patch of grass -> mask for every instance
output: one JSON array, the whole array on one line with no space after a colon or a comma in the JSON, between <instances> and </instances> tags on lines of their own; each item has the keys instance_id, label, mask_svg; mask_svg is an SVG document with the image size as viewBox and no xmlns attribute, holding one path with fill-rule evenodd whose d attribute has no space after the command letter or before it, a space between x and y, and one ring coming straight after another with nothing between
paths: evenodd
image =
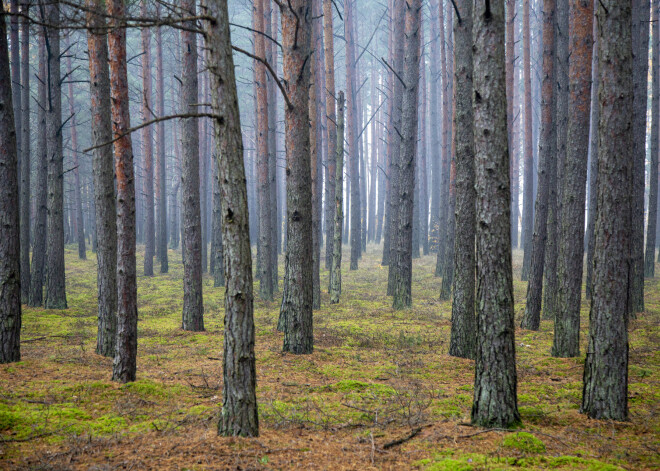
<instances>
[{"instance_id":1,"label":"patch of grass","mask_svg":"<svg viewBox=\"0 0 660 471\"><path fill-rule=\"evenodd\" d=\"M533 435L526 432L518 432L509 435L504 438L501 443L501 447L508 449L514 449L526 454L537 454L546 452L546 447L544 443Z\"/></svg>"}]
</instances>

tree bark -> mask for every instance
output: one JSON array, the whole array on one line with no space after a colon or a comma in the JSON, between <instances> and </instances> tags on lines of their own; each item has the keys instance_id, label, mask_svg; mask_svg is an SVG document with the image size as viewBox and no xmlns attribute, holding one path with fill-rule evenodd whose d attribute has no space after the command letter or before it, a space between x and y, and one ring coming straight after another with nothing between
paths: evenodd
<instances>
[{"instance_id":1,"label":"tree bark","mask_svg":"<svg viewBox=\"0 0 660 471\"><path fill-rule=\"evenodd\" d=\"M153 147L153 126L147 126L141 129L142 150L144 174L143 183L144 203L144 239L145 243L144 276L153 276L153 261L155 254L154 190ZM142 79L141 113L143 122L151 120L153 111L152 100L151 45L151 32L149 28L141 28L141 41L142 53L141 57ZM147 0L141 0L141 14L146 17L148 13Z\"/></svg>"},{"instance_id":2,"label":"tree bark","mask_svg":"<svg viewBox=\"0 0 660 471\"><path fill-rule=\"evenodd\" d=\"M327 128L326 149L327 159L325 182L325 196L326 206L325 217L326 239L326 250L325 263L326 269L330 270L332 264L334 239L334 222L336 210L334 206L336 187L335 181L336 167L336 153L337 139L335 103L334 51L333 30L333 9L332 0L323 0L323 22L325 67L326 107L329 124Z\"/></svg>"},{"instance_id":3,"label":"tree bark","mask_svg":"<svg viewBox=\"0 0 660 471\"><path fill-rule=\"evenodd\" d=\"M184 294L182 324L183 330L196 331L204 331L203 310L201 252L202 239L201 234L199 159L199 124L196 118L182 119L182 164L183 234ZM196 35L190 31L182 31L182 65L181 108L188 113L196 113L198 101L197 46ZM186 14L195 15L195 0L187 0L181 4ZM194 27L194 21L187 26Z\"/></svg>"},{"instance_id":4,"label":"tree bark","mask_svg":"<svg viewBox=\"0 0 660 471\"><path fill-rule=\"evenodd\" d=\"M507 129L509 145L509 151L511 170L512 196L511 227L512 247L518 248L518 208L519 203L518 194L518 180L519 176L517 170L514 143L514 101L515 94L514 90L515 38L514 32L515 30L516 0L506 0L506 82L507 104Z\"/></svg>"},{"instance_id":5,"label":"tree bark","mask_svg":"<svg viewBox=\"0 0 660 471\"><path fill-rule=\"evenodd\" d=\"M21 19L21 57L22 61L21 68L21 114L22 118L20 130L21 134L20 141L22 146L20 150L21 158L19 162L20 166L20 229L21 261L21 297L24 302L28 302L30 287L30 192L31 154L30 137L30 64L29 21L28 17L30 1L22 0L21 5L21 11L24 16Z\"/></svg>"},{"instance_id":6,"label":"tree bark","mask_svg":"<svg viewBox=\"0 0 660 471\"><path fill-rule=\"evenodd\" d=\"M12 90L19 86L15 82L10 88L11 79L4 6L0 4L0 83L4 84L0 89L0 189L0 260L0 275L3 285L0 297L0 363L8 363L20 360L21 300L21 288L20 261L21 263L19 224L19 180L17 136L13 111ZM16 48L18 44L12 41L12 48Z\"/></svg>"},{"instance_id":7,"label":"tree bark","mask_svg":"<svg viewBox=\"0 0 660 471\"><path fill-rule=\"evenodd\" d=\"M279 91L273 78L267 74L268 92L268 123L269 127L268 140L268 151L270 208L271 228L271 263L272 285L274 293L278 291L278 258L279 244L278 205L279 197L277 187L277 156L278 152L277 137L277 107ZM266 33L275 39L277 38L277 14L272 11L270 0L264 0ZM276 72L277 68L276 64L278 51L276 42L266 42L266 59Z\"/></svg>"},{"instance_id":8,"label":"tree bark","mask_svg":"<svg viewBox=\"0 0 660 471\"><path fill-rule=\"evenodd\" d=\"M597 205L598 153L598 128L599 114L598 93L599 81L598 58L598 41L597 22L594 21L594 49L592 55L591 109L590 124L590 162L589 191L589 199L587 231L586 284L585 292L587 299L591 300L592 293L594 242Z\"/></svg>"},{"instance_id":9,"label":"tree bark","mask_svg":"<svg viewBox=\"0 0 660 471\"><path fill-rule=\"evenodd\" d=\"M335 304L339 303L341 291L342 230L343 220L343 191L335 191L335 211L333 243L333 257L330 275L330 304ZM336 169L335 182L338 188L343 187L344 123L344 94L341 90L338 95L336 116L337 120L336 136L337 140L335 148L336 150L336 159L335 157Z\"/></svg>"},{"instance_id":10,"label":"tree bark","mask_svg":"<svg viewBox=\"0 0 660 471\"><path fill-rule=\"evenodd\" d=\"M655 254L658 196L658 159L660 132L660 87L660 42L658 39L660 35L660 22L658 16L658 9L657 6L653 9L653 27L652 90L650 152L649 188L648 219L646 237L646 247L644 271L645 277L653 278L655 275Z\"/></svg>"},{"instance_id":11,"label":"tree bark","mask_svg":"<svg viewBox=\"0 0 660 471\"><path fill-rule=\"evenodd\" d=\"M63 166L60 62L60 46L59 31L60 9L59 2L55 1L46 7L46 22L50 25L46 31L46 45L48 57L48 74L47 133L48 164L47 199L48 216L47 222L46 267L46 289L44 306L48 309L67 309L65 286L64 239L64 216L63 195L64 191Z\"/></svg>"},{"instance_id":12,"label":"tree bark","mask_svg":"<svg viewBox=\"0 0 660 471\"><path fill-rule=\"evenodd\" d=\"M420 134L421 132L418 170L419 192L419 204L418 206L419 212L414 216L419 218L419 238L423 255L429 255L429 227L428 223L429 209L429 199L427 179L428 173L428 168L427 164L428 156L427 112L428 108L427 89L427 79L424 49L423 45L420 77L420 96L421 100L420 113ZM421 43L424 44L425 39L423 28L421 31ZM374 170L373 174L374 182L376 173ZM372 135L375 135L375 126Z\"/></svg>"},{"instance_id":13,"label":"tree bark","mask_svg":"<svg viewBox=\"0 0 660 471\"><path fill-rule=\"evenodd\" d=\"M221 196L222 224L222 238L224 242L224 269L228 276L225 281L225 317L223 367L223 406L218 428L219 434L233 436L257 436L259 431L256 395L256 375L254 341L252 264L250 246L246 181L245 177L240 119L232 53L227 2L216 0L204 0L203 12L215 19L205 24L212 100L212 109L218 116L214 121L218 183Z\"/></svg>"},{"instance_id":14,"label":"tree bark","mask_svg":"<svg viewBox=\"0 0 660 471\"><path fill-rule=\"evenodd\" d=\"M160 269L161 273L167 273L169 270L169 264L167 248L168 235L167 228L167 178L165 122L162 121L156 124L156 160L157 172L156 187L158 236L157 241L157 252L161 265ZM155 29L156 49L156 82L155 86L156 102L156 115L162 118L165 114L165 105L164 98L165 94L162 27ZM156 10L157 16L160 16L160 4L156 4Z\"/></svg>"},{"instance_id":15,"label":"tree bark","mask_svg":"<svg viewBox=\"0 0 660 471\"><path fill-rule=\"evenodd\" d=\"M594 263L594 280L590 319L589 339L584 371L584 382L581 412L592 418L610 420L626 420L628 416L627 398L628 394L628 351L627 314L631 308L627 295L631 281L629 272L632 231L631 221L634 205L632 191L634 185L633 136L635 129L632 125L634 100L633 67L631 40L631 3L612 0L599 0L597 10L599 29L599 100L600 104L599 141L598 212L596 227Z\"/></svg>"},{"instance_id":16,"label":"tree bark","mask_svg":"<svg viewBox=\"0 0 660 471\"><path fill-rule=\"evenodd\" d=\"M472 105L473 77L472 36L472 2L464 2L460 11L461 21L455 15L453 25L455 42L454 49L455 74L454 79L455 107L454 121L455 163L455 226L454 257L452 262L454 267L453 296L449 354L453 356L474 359L476 346L475 322L475 177L473 112Z\"/></svg>"},{"instance_id":17,"label":"tree bark","mask_svg":"<svg viewBox=\"0 0 660 471\"><path fill-rule=\"evenodd\" d=\"M125 13L123 0L111 0L106 2L110 17L108 38L110 75L112 129L114 141L117 209L117 289L118 295L116 351L113 363L113 380L124 383L134 381L136 377L137 343L137 321L136 242L135 185L131 136L125 132L130 128L129 104L126 53L126 29L119 27Z\"/></svg>"},{"instance_id":18,"label":"tree bark","mask_svg":"<svg viewBox=\"0 0 660 471\"><path fill-rule=\"evenodd\" d=\"M505 53L504 49L505 23L503 2L484 2L474 0L473 53L473 95L475 154L477 289L477 306L476 327L478 339L476 352L474 400L472 410L472 423L486 427L510 427L520 422L516 396L517 382L515 360L514 317L510 224L510 191L509 156L507 142Z\"/></svg>"},{"instance_id":19,"label":"tree bark","mask_svg":"<svg viewBox=\"0 0 660 471\"><path fill-rule=\"evenodd\" d=\"M524 180L523 207L523 230L524 234L523 245L524 253L521 280L527 282L531 263L533 221L534 215L533 208L534 200L533 183L534 175L532 119L531 61L530 46L531 42L530 21L530 0L523 0L523 63L524 103Z\"/></svg>"}]
</instances>

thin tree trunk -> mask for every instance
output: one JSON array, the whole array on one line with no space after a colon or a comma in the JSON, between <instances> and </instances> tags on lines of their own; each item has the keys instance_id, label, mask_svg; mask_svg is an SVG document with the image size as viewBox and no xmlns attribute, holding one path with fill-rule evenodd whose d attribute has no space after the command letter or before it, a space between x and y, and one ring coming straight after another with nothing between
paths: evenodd
<instances>
[{"instance_id":1,"label":"thin tree trunk","mask_svg":"<svg viewBox=\"0 0 660 471\"><path fill-rule=\"evenodd\" d=\"M330 275L330 304L335 304L339 303L341 292L341 271L342 249L343 202L343 191L335 191L335 211L333 243L333 256ZM338 95L336 116L337 120L336 136L337 140L335 148L336 150L336 169L335 182L339 190L343 184L344 126L344 94L341 90Z\"/></svg>"},{"instance_id":2,"label":"thin tree trunk","mask_svg":"<svg viewBox=\"0 0 660 471\"><path fill-rule=\"evenodd\" d=\"M145 243L144 276L153 276L153 261L155 254L154 192L153 147L153 126L145 126L141 131L143 165L144 173L143 183L144 203L144 239ZM141 28L141 41L142 53L141 57L142 79L141 113L143 122L151 120L153 111L152 100L151 43L151 32L149 28ZM146 17L148 13L147 0L141 0L141 14Z\"/></svg>"},{"instance_id":3,"label":"thin tree trunk","mask_svg":"<svg viewBox=\"0 0 660 471\"><path fill-rule=\"evenodd\" d=\"M658 159L660 132L660 51L660 22L658 16L658 8L654 5L653 14L653 36L652 79L651 132L649 186L648 221L646 236L646 247L644 273L645 277L653 278L655 275L655 252L658 199Z\"/></svg>"},{"instance_id":4,"label":"thin tree trunk","mask_svg":"<svg viewBox=\"0 0 660 471\"><path fill-rule=\"evenodd\" d=\"M514 102L515 40L514 36L516 8L516 0L506 0L506 83L507 105L507 129L509 145L509 158L511 167L512 197L511 226L512 248L518 248L518 218L517 209L519 204L518 197L518 174L516 164L515 166L516 159L514 143Z\"/></svg>"},{"instance_id":5,"label":"thin tree trunk","mask_svg":"<svg viewBox=\"0 0 660 471\"><path fill-rule=\"evenodd\" d=\"M376 195L378 168L377 169L378 155L378 148L379 144L377 136L377 120L374 116L370 124L371 143L370 152L370 175L368 199L368 207L367 238L368 242L374 242L376 233ZM373 58L371 65L371 88L370 93L371 101L370 108L372 114L377 113L378 105L378 96L376 91L378 76L375 63L377 59Z\"/></svg>"},{"instance_id":6,"label":"thin tree trunk","mask_svg":"<svg viewBox=\"0 0 660 471\"><path fill-rule=\"evenodd\" d=\"M532 118L531 62L530 47L531 43L530 20L530 0L523 0L523 64L524 104L524 182L523 205L523 228L524 234L523 245L524 253L521 279L527 282L531 263L534 209L533 211L534 200L533 183L534 176Z\"/></svg>"},{"instance_id":7,"label":"thin tree trunk","mask_svg":"<svg viewBox=\"0 0 660 471\"><path fill-rule=\"evenodd\" d=\"M474 400L472 410L472 423L486 427L510 427L520 422L516 397L517 381L515 359L514 316L510 223L509 156L507 142L505 54L504 47L505 23L503 2L484 2L474 0L473 55L473 94L475 153L477 288L477 308L476 327L478 339L476 352Z\"/></svg>"},{"instance_id":8,"label":"thin tree trunk","mask_svg":"<svg viewBox=\"0 0 660 471\"><path fill-rule=\"evenodd\" d=\"M326 243L325 263L326 269L330 270L333 256L334 222L336 209L332 203L335 199L336 150L337 142L336 131L335 92L333 24L333 0L323 0L323 20L325 68L326 106L328 120L326 144L327 142L327 161L325 177L325 193L326 209L325 213Z\"/></svg>"},{"instance_id":9,"label":"thin tree trunk","mask_svg":"<svg viewBox=\"0 0 660 471\"><path fill-rule=\"evenodd\" d=\"M431 155L430 153L432 181L430 216L430 248L432 252L438 251L440 223L441 185L441 164L442 154L440 144L439 128L441 129L439 113L438 82L441 78L439 74L439 52L438 47L441 42L439 38L438 0L430 0L429 4L431 29L430 54L430 104L431 110L430 115L431 127Z\"/></svg>"},{"instance_id":10,"label":"thin tree trunk","mask_svg":"<svg viewBox=\"0 0 660 471\"><path fill-rule=\"evenodd\" d=\"M419 238L423 255L429 255L428 221L429 203L427 178L428 172L427 164L428 148L427 119L428 100L427 99L427 81L424 46L422 46L421 60L420 85L420 96L421 100L420 113L420 147L418 167L419 195L418 213L414 216L419 218ZM423 45L425 40L423 29L421 29L421 42Z\"/></svg>"},{"instance_id":11,"label":"thin tree trunk","mask_svg":"<svg viewBox=\"0 0 660 471\"><path fill-rule=\"evenodd\" d=\"M278 292L278 258L279 244L278 215L277 211L279 198L277 186L277 156L278 152L277 137L277 108L279 91L273 78L267 74L268 86L268 124L269 128L268 139L268 152L270 207L271 231L271 268L273 291ZM275 39L277 38L277 12L272 9L270 0L264 0L266 33ZM271 41L266 43L266 58L273 68L277 71L277 44Z\"/></svg>"},{"instance_id":12,"label":"thin tree trunk","mask_svg":"<svg viewBox=\"0 0 660 471\"><path fill-rule=\"evenodd\" d=\"M157 251L161 265L160 269L161 273L167 273L169 270L169 265L167 247L167 190L166 146L165 123L166 122L162 121L156 124L156 155L157 177L156 181L157 217L158 244ZM155 29L156 41L156 81L155 85L156 103L156 112L157 116L161 117L165 115L165 105L164 98L165 94L162 27ZM160 17L160 4L156 4L156 15Z\"/></svg>"},{"instance_id":13,"label":"thin tree trunk","mask_svg":"<svg viewBox=\"0 0 660 471\"><path fill-rule=\"evenodd\" d=\"M628 419L628 349L627 314L632 307L628 303L630 251L632 232L631 222L634 205L631 195L634 183L633 139L634 129L632 125L634 100L633 67L631 40L631 3L612 0L599 0L598 9L600 100L599 142L598 213L596 227L594 263L597 268L594 272L594 280L590 319L589 339L584 371L584 382L581 412L594 419L623 420Z\"/></svg>"},{"instance_id":14,"label":"thin tree trunk","mask_svg":"<svg viewBox=\"0 0 660 471\"><path fill-rule=\"evenodd\" d=\"M29 22L28 16L30 1L22 0L21 5L22 16L21 21L21 56L22 61L21 68L21 106L22 120L20 124L21 135L20 140L22 146L20 150L21 158L19 162L20 184L20 220L21 270L21 297L24 303L29 300L30 280L30 190L31 157L30 138L30 65Z\"/></svg>"},{"instance_id":15,"label":"thin tree trunk","mask_svg":"<svg viewBox=\"0 0 660 471\"><path fill-rule=\"evenodd\" d=\"M595 228L597 208L598 150L598 128L599 114L598 93L599 81L598 58L598 41L597 22L594 20L594 49L592 55L592 74L591 97L590 136L590 157L589 198L589 209L587 228L587 255L586 286L585 290L587 299L591 300L593 283L593 264Z\"/></svg>"}]
</instances>

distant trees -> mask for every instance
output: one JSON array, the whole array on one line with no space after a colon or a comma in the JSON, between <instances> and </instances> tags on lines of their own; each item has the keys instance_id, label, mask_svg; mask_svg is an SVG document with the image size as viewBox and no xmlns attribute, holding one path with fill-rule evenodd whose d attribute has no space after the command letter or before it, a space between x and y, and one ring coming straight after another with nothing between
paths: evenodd
<instances>
[{"instance_id":1,"label":"distant trees","mask_svg":"<svg viewBox=\"0 0 660 471\"><path fill-rule=\"evenodd\" d=\"M144 172L143 183L145 223L144 234L145 245L144 276L153 276L153 259L155 254L154 187L153 130L152 126L144 126L141 131L142 151ZM142 28L141 33L142 53L141 57L142 75L141 113L143 122L151 121L153 113L151 55L151 32L149 28ZM143 16L148 17L148 7L147 0L141 0L141 6L140 11Z\"/></svg>"}]
</instances>

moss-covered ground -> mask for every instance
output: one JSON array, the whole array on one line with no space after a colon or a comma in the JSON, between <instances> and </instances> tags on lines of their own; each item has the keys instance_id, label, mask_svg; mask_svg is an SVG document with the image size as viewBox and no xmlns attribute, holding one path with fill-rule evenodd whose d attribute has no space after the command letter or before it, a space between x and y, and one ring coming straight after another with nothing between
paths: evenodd
<instances>
[{"instance_id":1,"label":"moss-covered ground","mask_svg":"<svg viewBox=\"0 0 660 471\"><path fill-rule=\"evenodd\" d=\"M473 386L473 362L448 356L451 303L439 301L440 279L433 276L435 258L430 255L414 261L412 309L395 313L385 292L388 270L379 265L381 247L370 246L357 271L344 270L341 304L330 306L324 292L322 309L314 313L315 353L299 357L281 352L282 335L275 330L280 302L255 302L257 372L261 435L258 439L218 438L216 428L222 397L223 289L214 288L211 277L204 275L205 333L190 333L180 330L182 291L180 254L170 250L170 274L139 278L139 338L138 381L124 386L110 381L112 360L95 354L96 316L96 270L94 253L85 261L78 260L74 247L66 248L68 309L63 311L24 308L22 362L0 366L0 469L399 469L444 470L501 469L580 469L584 470L649 469L660 467L660 348L660 288L656 280L646 281L646 311L630 324L629 423L590 420L579 413L588 323L588 301L582 304L581 358L561 359L549 357L553 330L552 321L543 321L540 332L516 330L518 398L523 424L519 430L484 430L469 426ZM513 256L517 325L524 309L526 284L519 281L521 253ZM326 289L328 272L322 271L322 285Z\"/></svg>"}]
</instances>

